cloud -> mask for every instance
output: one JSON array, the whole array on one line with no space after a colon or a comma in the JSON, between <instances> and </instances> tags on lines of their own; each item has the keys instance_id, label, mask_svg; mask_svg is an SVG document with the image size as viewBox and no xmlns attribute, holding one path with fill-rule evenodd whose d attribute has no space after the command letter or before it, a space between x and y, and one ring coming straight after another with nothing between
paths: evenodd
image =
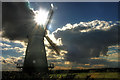
<instances>
[{"instance_id":1,"label":"cloud","mask_svg":"<svg viewBox=\"0 0 120 80\"><path fill-rule=\"evenodd\" d=\"M25 40L35 25L34 21L33 20L34 13L33 12L29 7L29 4L26 2L19 2L21 3L17 2L19 3L15 2L3 2L2 5L2 15L3 13L2 18L2 26L3 24L2 28L3 32L3 36L8 38L12 40Z\"/></svg>"},{"instance_id":2,"label":"cloud","mask_svg":"<svg viewBox=\"0 0 120 80\"><path fill-rule=\"evenodd\" d=\"M68 70L72 68L69 67L59 66L55 66L54 70Z\"/></svg>"},{"instance_id":3,"label":"cloud","mask_svg":"<svg viewBox=\"0 0 120 80\"><path fill-rule=\"evenodd\" d=\"M2 57L2 70L5 71L19 71L19 69L17 67L16 69L17 63L23 63L24 59L24 56L18 57L12 57L10 56L7 58Z\"/></svg>"},{"instance_id":4,"label":"cloud","mask_svg":"<svg viewBox=\"0 0 120 80\"><path fill-rule=\"evenodd\" d=\"M4 57L12 56L16 57L14 56L18 57L24 55L25 55L26 47L26 43L23 43L25 42L14 40L16 41L12 41L6 38L3 38L1 42L0 40L0 42L2 48L1 49L3 58Z\"/></svg>"},{"instance_id":5,"label":"cloud","mask_svg":"<svg viewBox=\"0 0 120 80\"><path fill-rule=\"evenodd\" d=\"M99 57L101 55L106 55L108 51L108 48L109 46L118 44L118 30L120 30L119 26L118 25L116 21L116 23L110 22L112 21L106 22L108 21L93 20L95 21L85 22L81 22L78 24L67 24L61 28L59 28L55 31L52 33L55 35L56 39L60 38L62 39L62 43L65 47L66 46L68 52L69 53L65 54L65 59L72 62L82 63L86 63L90 61L89 59L93 57Z\"/></svg>"},{"instance_id":6,"label":"cloud","mask_svg":"<svg viewBox=\"0 0 120 80\"><path fill-rule=\"evenodd\" d=\"M97 64L99 65L93 65L93 68L102 68L103 67L104 69L105 65L101 64Z\"/></svg>"}]
</instances>

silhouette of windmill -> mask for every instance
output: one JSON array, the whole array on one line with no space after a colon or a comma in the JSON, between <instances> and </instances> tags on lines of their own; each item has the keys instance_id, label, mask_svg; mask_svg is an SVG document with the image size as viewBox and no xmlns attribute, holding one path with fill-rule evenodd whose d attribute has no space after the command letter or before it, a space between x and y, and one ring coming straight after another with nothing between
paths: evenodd
<instances>
[{"instance_id":1,"label":"silhouette of windmill","mask_svg":"<svg viewBox=\"0 0 120 80\"><path fill-rule=\"evenodd\" d=\"M46 52L44 42L44 36L58 55L59 55L59 50L58 48L47 35L47 32L46 32L48 24L52 21L51 20L53 13L53 9L54 7L52 3L51 5L51 10L50 8L49 13L46 21L45 24L36 25L36 26L32 33L31 34L30 36L29 34L28 40L28 44L27 46L25 58L23 67L23 71L26 72L47 72L48 70L48 65L46 56ZM19 65L18 68L20 68Z\"/></svg>"}]
</instances>

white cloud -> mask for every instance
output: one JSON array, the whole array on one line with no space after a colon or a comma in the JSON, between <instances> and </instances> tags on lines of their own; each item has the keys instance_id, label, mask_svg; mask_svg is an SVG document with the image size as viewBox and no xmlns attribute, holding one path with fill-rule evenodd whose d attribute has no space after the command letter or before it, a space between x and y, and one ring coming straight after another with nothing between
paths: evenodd
<instances>
[{"instance_id":1,"label":"white cloud","mask_svg":"<svg viewBox=\"0 0 120 80\"><path fill-rule=\"evenodd\" d=\"M57 31L60 31L71 30L78 27L82 27L78 29L80 30L78 30L76 31L83 32L88 32L94 30L104 30L105 31L116 25L117 25L118 22L114 23L112 21L106 22L108 21L92 20L94 21L84 22L80 22L78 25L77 23L72 25L72 24L69 23L64 26L61 28L59 28L52 33L57 33ZM74 30L73 32L75 32ZM82 29L83 28L85 29Z\"/></svg>"},{"instance_id":2,"label":"white cloud","mask_svg":"<svg viewBox=\"0 0 120 80\"><path fill-rule=\"evenodd\" d=\"M18 67L17 69L16 66L17 68L17 63L21 63L19 62L21 61L23 65L24 60L24 56L18 57L13 57L9 56L9 58L6 58L2 57L2 70L5 71L19 71Z\"/></svg>"},{"instance_id":3,"label":"white cloud","mask_svg":"<svg viewBox=\"0 0 120 80\"><path fill-rule=\"evenodd\" d=\"M4 38L3 36L2 41L11 42L8 38Z\"/></svg>"},{"instance_id":4,"label":"white cloud","mask_svg":"<svg viewBox=\"0 0 120 80\"><path fill-rule=\"evenodd\" d=\"M51 35L50 33L47 29L47 35L53 42L54 43L58 46L62 46L63 44L61 38L56 39L53 33ZM44 41L46 45L49 45L49 42L45 39Z\"/></svg>"},{"instance_id":5,"label":"white cloud","mask_svg":"<svg viewBox=\"0 0 120 80\"><path fill-rule=\"evenodd\" d=\"M110 54L106 59L105 55L112 52L116 53L116 51L113 51L109 50L110 46L112 45L116 45L117 43L117 27L118 29L117 22L118 24L117 20L115 23L111 21L107 21L93 20L94 21L85 22L81 22L77 24L71 24L69 23L64 26L61 28L59 28L52 33L55 37L56 39L61 38L61 41L63 45L68 49L65 50L67 50L65 54L64 59L65 59L71 62L84 63L86 64L92 60L99 61L103 61L107 63L108 60L108 64L111 59L113 60L113 58L110 58ZM114 54L114 62L116 58L116 63L117 61L117 55ZM102 55L105 57L103 58L98 56ZM90 58L92 59L89 59Z\"/></svg>"},{"instance_id":6,"label":"white cloud","mask_svg":"<svg viewBox=\"0 0 120 80\"><path fill-rule=\"evenodd\" d=\"M0 43L0 46L5 47L11 47L11 45L4 43Z\"/></svg>"},{"instance_id":7,"label":"white cloud","mask_svg":"<svg viewBox=\"0 0 120 80\"><path fill-rule=\"evenodd\" d=\"M18 53L23 53L23 55L25 55L26 47L27 47L25 42L16 40L12 41L6 38L3 38L1 43L0 41L0 43L1 47L2 45L2 50L6 51L9 50L13 50L17 52ZM22 46L22 47L21 48L21 46ZM4 54L4 53L3 52L3 54Z\"/></svg>"}]
</instances>

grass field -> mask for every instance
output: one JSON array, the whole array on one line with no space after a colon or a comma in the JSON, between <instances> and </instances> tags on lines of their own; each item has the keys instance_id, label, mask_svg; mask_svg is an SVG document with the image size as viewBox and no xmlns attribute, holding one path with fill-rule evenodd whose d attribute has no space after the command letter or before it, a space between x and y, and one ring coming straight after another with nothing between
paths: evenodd
<instances>
[{"instance_id":1,"label":"grass field","mask_svg":"<svg viewBox=\"0 0 120 80\"><path fill-rule=\"evenodd\" d=\"M109 69L108 71L106 70L105 72L105 69L97 69L95 70L71 70L73 71L69 70L57 70L59 71L55 70L50 71L47 73L25 73L21 71L3 71L2 74L2 80L9 80L13 79L11 80L15 79L14 80L18 79L23 80L23 79L28 80L34 80L32 79L39 80L120 80L120 78L118 70L120 70L120 69L115 69L117 70L113 69Z\"/></svg>"},{"instance_id":2,"label":"grass field","mask_svg":"<svg viewBox=\"0 0 120 80\"><path fill-rule=\"evenodd\" d=\"M69 76L72 77L73 76L75 78L88 78L86 77L93 78L113 78L111 79L115 78L118 79L119 78L120 79L118 76L119 76L119 73L117 72L101 72L103 73L97 72L99 73L68 73L54 74L50 74L50 76L49 74L50 78L65 78Z\"/></svg>"}]
</instances>

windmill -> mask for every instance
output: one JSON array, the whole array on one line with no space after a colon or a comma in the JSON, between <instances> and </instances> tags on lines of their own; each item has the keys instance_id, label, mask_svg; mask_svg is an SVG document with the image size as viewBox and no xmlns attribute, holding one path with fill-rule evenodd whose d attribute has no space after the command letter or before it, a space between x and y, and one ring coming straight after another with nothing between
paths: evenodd
<instances>
[{"instance_id":1,"label":"windmill","mask_svg":"<svg viewBox=\"0 0 120 80\"><path fill-rule=\"evenodd\" d=\"M46 56L46 52L44 42L44 36L53 48L58 55L59 53L59 49L57 47L47 35L47 32L46 32L48 24L52 21L51 20L53 13L53 9L54 7L52 3L51 5L51 9L50 9L47 17L45 22L41 24L40 22L40 24L36 24L35 28L34 28L32 33L31 34L30 36L29 34L28 40L28 44L27 46L25 58L23 66L23 71L26 72L47 72L48 70L48 65ZM38 15L37 18L39 18ZM42 16L45 14L41 15Z\"/></svg>"}]
</instances>

